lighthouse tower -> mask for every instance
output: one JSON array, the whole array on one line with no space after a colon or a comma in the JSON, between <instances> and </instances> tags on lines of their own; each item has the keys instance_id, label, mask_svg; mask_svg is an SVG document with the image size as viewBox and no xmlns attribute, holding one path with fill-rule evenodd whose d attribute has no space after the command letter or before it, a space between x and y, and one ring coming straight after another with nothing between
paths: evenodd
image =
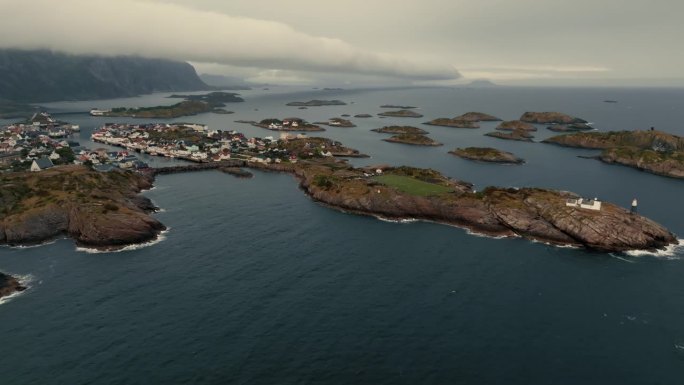
<instances>
[{"instance_id":1,"label":"lighthouse tower","mask_svg":"<svg viewBox=\"0 0 684 385\"><path fill-rule=\"evenodd\" d=\"M631 214L636 214L637 212L637 207L638 203L636 198L634 198L631 205L631 211L630 209Z\"/></svg>"}]
</instances>

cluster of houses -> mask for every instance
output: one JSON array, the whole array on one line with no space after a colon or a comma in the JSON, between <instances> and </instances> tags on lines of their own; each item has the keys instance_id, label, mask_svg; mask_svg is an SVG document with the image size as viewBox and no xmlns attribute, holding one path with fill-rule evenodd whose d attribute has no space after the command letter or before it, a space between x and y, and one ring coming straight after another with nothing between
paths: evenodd
<instances>
[{"instance_id":1,"label":"cluster of houses","mask_svg":"<svg viewBox=\"0 0 684 385\"><path fill-rule=\"evenodd\" d=\"M65 136L79 130L78 126L56 121L48 113L37 113L25 122L0 127L0 170L5 169L40 171L51 168L58 164L92 164L95 169L102 171L108 171L115 167L135 169L140 169L148 166L126 151L114 152L108 152L104 149L89 150L83 147L77 142L67 140Z\"/></svg>"},{"instance_id":2,"label":"cluster of houses","mask_svg":"<svg viewBox=\"0 0 684 385\"><path fill-rule=\"evenodd\" d=\"M306 134L281 133L280 137L248 138L236 131L211 130L207 125L178 123L174 124L155 123L151 124L122 124L108 123L93 132L91 136L93 141L122 148L115 152L104 148L88 149L75 142L56 134L50 135L51 130L58 128L69 134L79 127L57 122L47 113L36 113L27 122L0 127L0 169L41 171L57 165L70 163L91 165L96 170L105 172L117 168L138 170L148 168L147 164L138 159L135 153L139 153L200 162L217 162L232 159L241 159L253 162L268 163L297 162L298 157L333 156L328 149L318 149L313 142L295 148L287 145L290 141L307 139ZM295 120L286 123L295 126L300 123Z\"/></svg>"},{"instance_id":3,"label":"cluster of houses","mask_svg":"<svg viewBox=\"0 0 684 385\"><path fill-rule=\"evenodd\" d=\"M296 156L291 156L288 151L278 145L278 141L271 136L263 138L247 138L241 133L233 131L210 130L207 125L195 124L172 124L156 123L154 124L106 124L94 132L91 137L93 141L125 148L131 152L147 153L151 155L182 159L197 162L217 162L236 158L255 162L278 163L284 160L297 161ZM301 135L297 136L282 133L280 140L287 140L305 136Z\"/></svg>"},{"instance_id":4,"label":"cluster of houses","mask_svg":"<svg viewBox=\"0 0 684 385\"><path fill-rule=\"evenodd\" d=\"M79 127L55 121L48 113L37 113L25 122L0 127L0 169L7 169L19 163L31 163L31 169L48 168L60 160L65 152L69 154L71 148L78 145L65 139L66 135L71 133Z\"/></svg>"}]
</instances>

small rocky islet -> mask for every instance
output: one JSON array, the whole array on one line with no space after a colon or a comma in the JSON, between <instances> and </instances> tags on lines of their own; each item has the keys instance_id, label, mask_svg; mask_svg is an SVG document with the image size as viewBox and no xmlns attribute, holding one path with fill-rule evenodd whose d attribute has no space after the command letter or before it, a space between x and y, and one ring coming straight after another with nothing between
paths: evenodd
<instances>
[{"instance_id":1,"label":"small rocky islet","mask_svg":"<svg viewBox=\"0 0 684 385\"><path fill-rule=\"evenodd\" d=\"M382 140L384 141L394 143L398 143L403 144L419 146L441 146L442 144L423 134L411 133L400 133L388 138Z\"/></svg>"},{"instance_id":2,"label":"small rocky islet","mask_svg":"<svg viewBox=\"0 0 684 385\"><path fill-rule=\"evenodd\" d=\"M458 128L464 128L473 129L480 128L480 125L476 121L466 120L451 118L437 118L423 124L429 125L449 127Z\"/></svg>"},{"instance_id":3,"label":"small rocky islet","mask_svg":"<svg viewBox=\"0 0 684 385\"><path fill-rule=\"evenodd\" d=\"M17 292L20 292L26 290L26 287L22 286L16 278L6 274L0 272L0 298L11 295Z\"/></svg>"},{"instance_id":4,"label":"small rocky islet","mask_svg":"<svg viewBox=\"0 0 684 385\"><path fill-rule=\"evenodd\" d=\"M521 164L525 161L511 153L489 147L468 147L466 148L458 148L449 152L451 154L465 159L484 162L506 164Z\"/></svg>"},{"instance_id":5,"label":"small rocky islet","mask_svg":"<svg viewBox=\"0 0 684 385\"><path fill-rule=\"evenodd\" d=\"M531 132L533 131L537 131L537 128L533 125L529 123L518 120L514 120L512 121L504 121L499 124L496 128L496 130L510 131L514 131L519 130Z\"/></svg>"},{"instance_id":6,"label":"small rocky islet","mask_svg":"<svg viewBox=\"0 0 684 385\"><path fill-rule=\"evenodd\" d=\"M520 129L515 129L515 130L508 132L497 131L486 133L485 136L488 136L501 139L512 140L517 141L532 142L534 137L528 131Z\"/></svg>"},{"instance_id":7,"label":"small rocky islet","mask_svg":"<svg viewBox=\"0 0 684 385\"><path fill-rule=\"evenodd\" d=\"M381 128L373 129L371 131L380 133L393 134L429 134L426 130L411 126L386 126Z\"/></svg>"},{"instance_id":8,"label":"small rocky islet","mask_svg":"<svg viewBox=\"0 0 684 385\"><path fill-rule=\"evenodd\" d=\"M523 122L531 123L536 124L559 124L564 125L584 123L584 124L589 123L582 119L571 116L563 113L557 112L531 112L527 111L521 116L519 120Z\"/></svg>"},{"instance_id":9,"label":"small rocky islet","mask_svg":"<svg viewBox=\"0 0 684 385\"><path fill-rule=\"evenodd\" d=\"M378 114L378 116L385 117L389 117L412 118L419 118L423 117L423 115L414 111L406 109L402 109L402 110L393 111L389 111L383 112Z\"/></svg>"}]
</instances>

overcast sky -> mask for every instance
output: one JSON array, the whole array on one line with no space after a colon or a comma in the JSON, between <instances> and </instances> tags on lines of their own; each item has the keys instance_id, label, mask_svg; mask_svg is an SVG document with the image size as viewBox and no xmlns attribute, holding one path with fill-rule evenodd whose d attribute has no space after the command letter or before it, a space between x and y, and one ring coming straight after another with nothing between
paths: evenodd
<instances>
[{"instance_id":1,"label":"overcast sky","mask_svg":"<svg viewBox=\"0 0 684 385\"><path fill-rule=\"evenodd\" d=\"M364 84L380 79L406 83L450 84L485 78L504 84L596 84L684 85L684 50L680 47L684 33L684 1L676 0L365 0L326 1L312 0L0 0L0 47L45 48L74 53L133 54L191 61L200 72L226 74L263 82L303 84L319 83Z\"/></svg>"}]
</instances>

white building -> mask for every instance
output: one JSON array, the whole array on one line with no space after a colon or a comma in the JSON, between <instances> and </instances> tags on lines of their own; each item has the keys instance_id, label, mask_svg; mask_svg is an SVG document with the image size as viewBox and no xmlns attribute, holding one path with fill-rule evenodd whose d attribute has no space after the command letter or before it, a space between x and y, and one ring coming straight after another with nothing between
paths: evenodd
<instances>
[{"instance_id":1,"label":"white building","mask_svg":"<svg viewBox=\"0 0 684 385\"><path fill-rule=\"evenodd\" d=\"M566 206L587 209L591 210L600 211L601 209L602 202L596 198L592 199L580 198L578 199L568 199L566 202Z\"/></svg>"}]
</instances>

